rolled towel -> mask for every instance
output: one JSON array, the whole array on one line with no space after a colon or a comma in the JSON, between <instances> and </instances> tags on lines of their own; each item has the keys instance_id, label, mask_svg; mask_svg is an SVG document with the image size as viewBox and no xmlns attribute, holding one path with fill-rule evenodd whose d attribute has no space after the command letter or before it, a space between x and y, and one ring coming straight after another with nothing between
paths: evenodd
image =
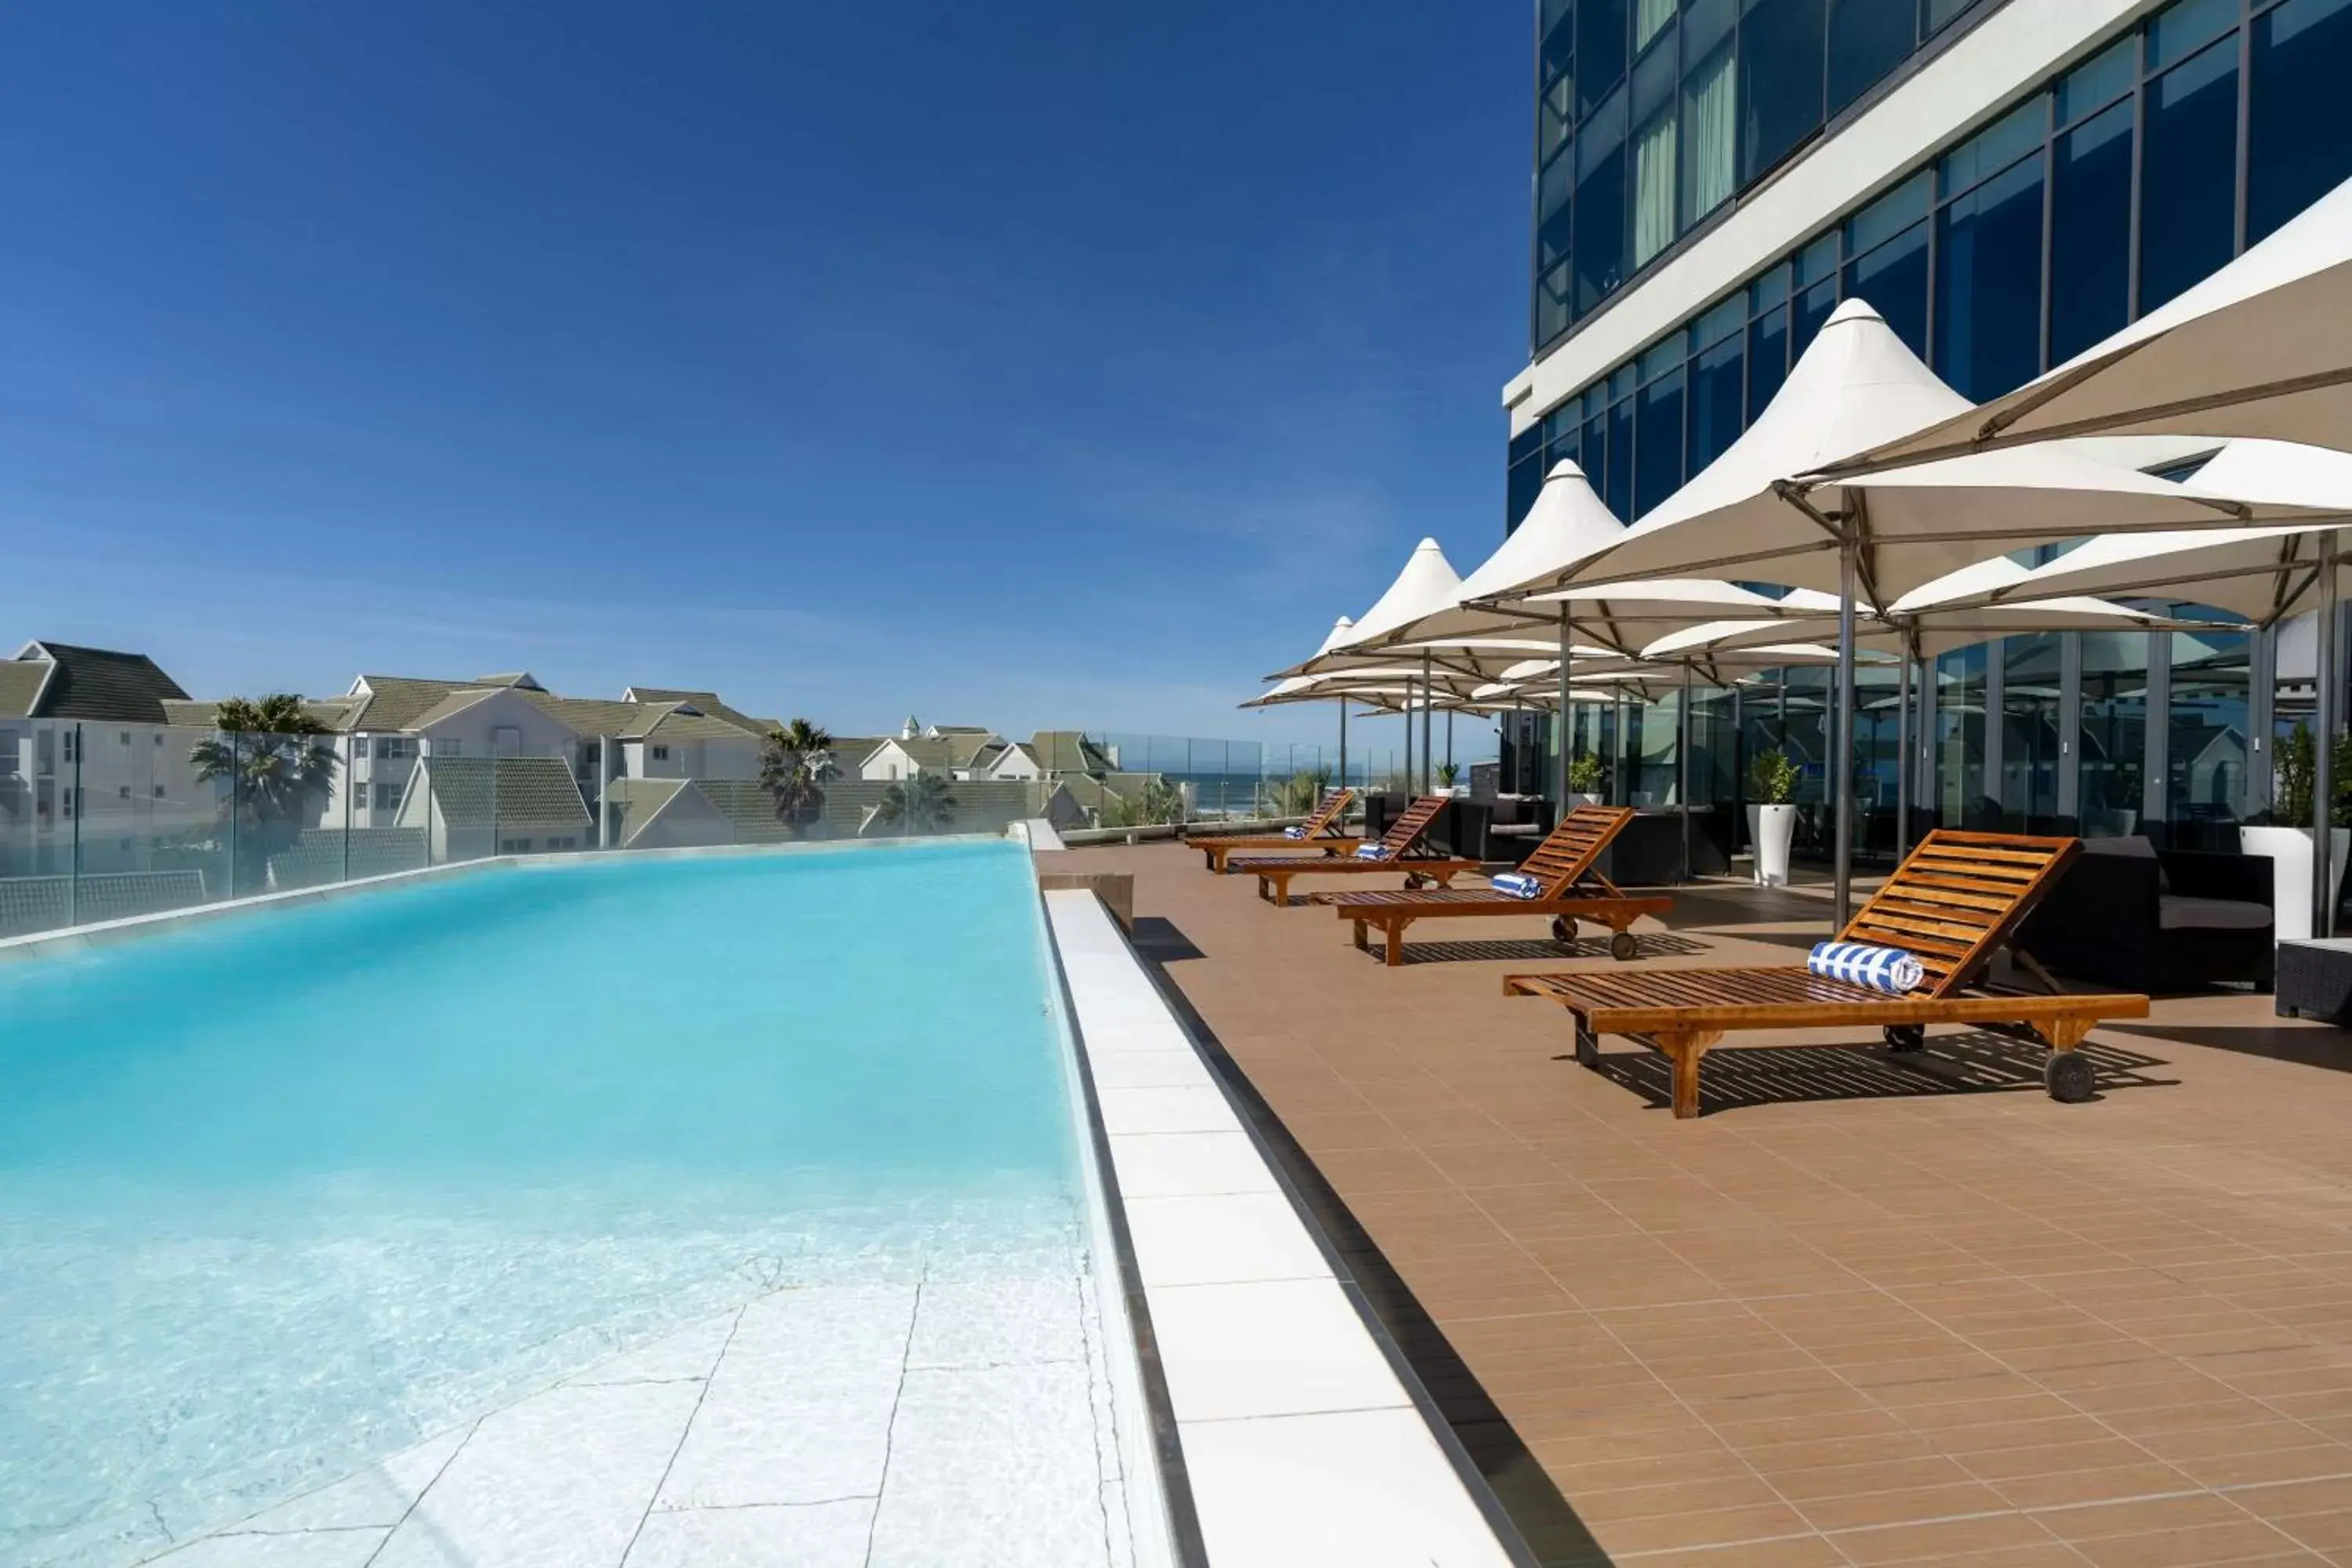
<instances>
[{"instance_id":1,"label":"rolled towel","mask_svg":"<svg viewBox=\"0 0 2352 1568\"><path fill-rule=\"evenodd\" d=\"M1303 839L1307 836L1306 828L1302 826L1293 826L1282 829L1284 837L1293 839Z\"/></svg>"},{"instance_id":2,"label":"rolled towel","mask_svg":"<svg viewBox=\"0 0 2352 1568\"><path fill-rule=\"evenodd\" d=\"M1505 872L1495 874L1488 880L1495 890L1511 898L1522 900L1536 900L1543 894L1543 885L1540 879L1532 875L1520 872Z\"/></svg>"},{"instance_id":3,"label":"rolled towel","mask_svg":"<svg viewBox=\"0 0 2352 1568\"><path fill-rule=\"evenodd\" d=\"M1375 842L1360 845L1354 852L1354 857L1360 860L1373 861L1383 861L1389 858L1389 850L1385 845Z\"/></svg>"},{"instance_id":4,"label":"rolled towel","mask_svg":"<svg viewBox=\"0 0 2352 1568\"><path fill-rule=\"evenodd\" d=\"M1830 942L1818 944L1810 952L1806 966L1814 974L1855 984L1893 995L1906 994L1920 986L1926 975L1918 958L1904 950L1860 943Z\"/></svg>"}]
</instances>

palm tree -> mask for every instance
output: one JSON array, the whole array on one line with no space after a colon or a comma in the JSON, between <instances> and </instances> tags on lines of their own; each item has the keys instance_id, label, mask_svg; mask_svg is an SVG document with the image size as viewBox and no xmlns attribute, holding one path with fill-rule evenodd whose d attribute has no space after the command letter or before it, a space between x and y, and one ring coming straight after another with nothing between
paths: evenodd
<instances>
[{"instance_id":1,"label":"palm tree","mask_svg":"<svg viewBox=\"0 0 2352 1568\"><path fill-rule=\"evenodd\" d=\"M821 818L825 798L823 784L839 776L831 751L834 740L826 731L803 718L794 718L789 724L768 734L763 746L760 785L772 796L778 819L788 826L795 837L803 836L809 826Z\"/></svg>"},{"instance_id":2,"label":"palm tree","mask_svg":"<svg viewBox=\"0 0 2352 1568\"><path fill-rule=\"evenodd\" d=\"M227 778L232 785L225 816L233 815L236 825L250 830L250 841L259 845L262 861L299 835L312 797L323 797L331 789L339 760L331 748L312 739L329 731L302 709L300 696L278 692L254 700L235 697L222 700L215 713L215 734L194 743L189 756L200 783Z\"/></svg>"},{"instance_id":3,"label":"palm tree","mask_svg":"<svg viewBox=\"0 0 2352 1568\"><path fill-rule=\"evenodd\" d=\"M875 819L884 826L896 827L902 835L943 833L952 826L956 803L944 778L929 771L919 770L907 780L890 784L884 793Z\"/></svg>"}]
</instances>

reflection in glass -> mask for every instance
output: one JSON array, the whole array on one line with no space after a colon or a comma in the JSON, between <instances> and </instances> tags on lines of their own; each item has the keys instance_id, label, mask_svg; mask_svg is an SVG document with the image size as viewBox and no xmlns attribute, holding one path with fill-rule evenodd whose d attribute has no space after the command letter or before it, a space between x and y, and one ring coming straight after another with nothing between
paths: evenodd
<instances>
[{"instance_id":1,"label":"reflection in glass","mask_svg":"<svg viewBox=\"0 0 2352 1568\"><path fill-rule=\"evenodd\" d=\"M2247 243L2256 242L2352 174L2352 138L2343 133L2345 83L2352 79L2352 0L2288 0L2255 21L2252 44Z\"/></svg>"},{"instance_id":2,"label":"reflection in glass","mask_svg":"<svg viewBox=\"0 0 2352 1568\"><path fill-rule=\"evenodd\" d=\"M2169 637L2172 649L2167 805L2175 847L2220 849L2236 847L2235 826L2243 814L2251 749L2248 742L2249 637L2241 633L2175 632Z\"/></svg>"},{"instance_id":3,"label":"reflection in glass","mask_svg":"<svg viewBox=\"0 0 2352 1568\"><path fill-rule=\"evenodd\" d=\"M2077 807L2082 835L2087 837L2126 837L2137 833L2143 804L2148 635L2145 633L2084 632Z\"/></svg>"},{"instance_id":4,"label":"reflection in glass","mask_svg":"<svg viewBox=\"0 0 2352 1568\"><path fill-rule=\"evenodd\" d=\"M1683 484L1683 426L1685 395L1685 372L1680 367L1644 386L1639 395L1636 477L1633 515L1643 514L1666 499Z\"/></svg>"},{"instance_id":5,"label":"reflection in glass","mask_svg":"<svg viewBox=\"0 0 2352 1568\"><path fill-rule=\"evenodd\" d=\"M2000 648L2003 660L2003 715L2000 791L2001 821L2004 830L2042 833L2056 829L2060 741L2061 637L2058 633L2011 636L1990 646Z\"/></svg>"},{"instance_id":6,"label":"reflection in glass","mask_svg":"<svg viewBox=\"0 0 2352 1568\"><path fill-rule=\"evenodd\" d=\"M1876 309L1893 331L1924 359L1927 348L1928 226L1923 222L1846 267L1845 296L1864 300Z\"/></svg>"},{"instance_id":7,"label":"reflection in glass","mask_svg":"<svg viewBox=\"0 0 2352 1568\"><path fill-rule=\"evenodd\" d=\"M2060 364L2126 324L2128 310L2133 104L2120 102L2056 140L2051 222L2050 362Z\"/></svg>"},{"instance_id":8,"label":"reflection in glass","mask_svg":"<svg viewBox=\"0 0 2352 1568\"><path fill-rule=\"evenodd\" d=\"M1986 683L1986 646L1980 644L1947 652L1933 661L1937 689L1935 700L1937 795L1940 824L1946 826L1984 827L1993 813L1987 809L1983 772Z\"/></svg>"},{"instance_id":9,"label":"reflection in glass","mask_svg":"<svg viewBox=\"0 0 2352 1568\"><path fill-rule=\"evenodd\" d=\"M2019 163L1948 204L1939 216L1935 370L1944 380L1972 401L1983 401L2031 380L2040 370L2043 163L2038 156Z\"/></svg>"},{"instance_id":10,"label":"reflection in glass","mask_svg":"<svg viewBox=\"0 0 2352 1568\"><path fill-rule=\"evenodd\" d=\"M2141 189L2140 277L2138 309L2144 313L2165 302L2230 259L2233 252L2237 108L2237 49L2234 38L2213 46L2149 83L2144 96L2146 139Z\"/></svg>"},{"instance_id":11,"label":"reflection in glass","mask_svg":"<svg viewBox=\"0 0 2352 1568\"><path fill-rule=\"evenodd\" d=\"M1696 474L1737 437L1742 427L1742 377L1744 338L1738 334L1703 352L1694 360L1690 397L1687 464L1690 473Z\"/></svg>"},{"instance_id":12,"label":"reflection in glass","mask_svg":"<svg viewBox=\"0 0 2352 1568\"><path fill-rule=\"evenodd\" d=\"M1914 44L1914 18L1907 5L1882 0L1830 0L1828 17L1828 112L1833 116L1859 98L1908 55Z\"/></svg>"},{"instance_id":13,"label":"reflection in glass","mask_svg":"<svg viewBox=\"0 0 2352 1568\"><path fill-rule=\"evenodd\" d=\"M1822 126L1824 57L1824 0L1753 0L1740 23L1738 47L1741 79L1739 95L1745 126L1742 162L1743 178L1752 179L1777 163Z\"/></svg>"}]
</instances>

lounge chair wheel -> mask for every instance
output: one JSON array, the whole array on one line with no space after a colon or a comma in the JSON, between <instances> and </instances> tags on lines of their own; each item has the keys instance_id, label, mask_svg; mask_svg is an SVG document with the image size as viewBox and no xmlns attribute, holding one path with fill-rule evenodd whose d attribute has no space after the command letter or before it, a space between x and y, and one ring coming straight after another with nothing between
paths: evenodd
<instances>
[{"instance_id":1,"label":"lounge chair wheel","mask_svg":"<svg viewBox=\"0 0 2352 1568\"><path fill-rule=\"evenodd\" d=\"M1580 1026L1575 1029L1574 1055L1579 1064L1587 1068L1597 1068L1601 1059L1597 1037L1589 1030Z\"/></svg>"},{"instance_id":2,"label":"lounge chair wheel","mask_svg":"<svg viewBox=\"0 0 2352 1568\"><path fill-rule=\"evenodd\" d=\"M1577 926L1574 919L1565 916L1555 916L1551 921L1550 931L1554 941L1564 945L1571 944L1575 940Z\"/></svg>"},{"instance_id":3,"label":"lounge chair wheel","mask_svg":"<svg viewBox=\"0 0 2352 1568\"><path fill-rule=\"evenodd\" d=\"M1891 1052L1902 1053L1921 1050L1925 1042L1924 1025L1890 1025L1885 1026L1883 1032L1885 1044Z\"/></svg>"},{"instance_id":4,"label":"lounge chair wheel","mask_svg":"<svg viewBox=\"0 0 2352 1568\"><path fill-rule=\"evenodd\" d=\"M1634 960L1639 954L1639 942L1635 934L1630 931L1621 931L1612 934L1610 940L1609 949L1612 958L1621 963Z\"/></svg>"},{"instance_id":5,"label":"lounge chair wheel","mask_svg":"<svg viewBox=\"0 0 2352 1568\"><path fill-rule=\"evenodd\" d=\"M2080 1103L2091 1099L2095 1090L2095 1075L2092 1062L2077 1050L2053 1053L2044 1065L2045 1084L2051 1098L2063 1103Z\"/></svg>"}]
</instances>

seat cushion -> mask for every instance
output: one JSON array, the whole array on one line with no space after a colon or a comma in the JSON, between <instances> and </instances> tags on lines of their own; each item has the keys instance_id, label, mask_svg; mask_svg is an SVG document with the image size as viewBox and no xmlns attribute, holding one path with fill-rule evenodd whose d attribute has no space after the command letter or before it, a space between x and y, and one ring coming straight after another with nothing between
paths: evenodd
<instances>
[{"instance_id":1,"label":"seat cushion","mask_svg":"<svg viewBox=\"0 0 2352 1568\"><path fill-rule=\"evenodd\" d=\"M2238 930L2263 930L2272 926L2272 911L2263 905L2242 901L2165 894L2158 899L2159 926L2164 929Z\"/></svg>"}]
</instances>

